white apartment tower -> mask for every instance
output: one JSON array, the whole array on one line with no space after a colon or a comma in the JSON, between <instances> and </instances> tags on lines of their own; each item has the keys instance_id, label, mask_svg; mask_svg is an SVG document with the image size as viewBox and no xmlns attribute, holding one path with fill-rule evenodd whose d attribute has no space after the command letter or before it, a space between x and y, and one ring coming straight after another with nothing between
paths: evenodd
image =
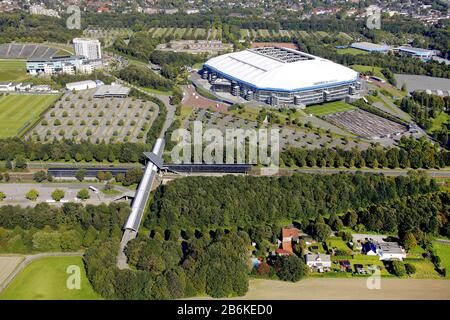
<instances>
[{"instance_id":1,"label":"white apartment tower","mask_svg":"<svg viewBox=\"0 0 450 320\"><path fill-rule=\"evenodd\" d=\"M101 44L99 40L95 39L75 38L73 41L75 53L77 55L81 55L86 57L90 60L93 60L102 59Z\"/></svg>"}]
</instances>

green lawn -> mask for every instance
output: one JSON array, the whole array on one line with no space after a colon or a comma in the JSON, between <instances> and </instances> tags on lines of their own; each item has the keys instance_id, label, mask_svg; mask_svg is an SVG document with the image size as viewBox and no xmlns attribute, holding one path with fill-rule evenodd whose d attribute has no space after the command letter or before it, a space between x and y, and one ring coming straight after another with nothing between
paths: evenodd
<instances>
[{"instance_id":1,"label":"green lawn","mask_svg":"<svg viewBox=\"0 0 450 320\"><path fill-rule=\"evenodd\" d=\"M436 243L433 243L433 247L434 247L438 256L440 257L441 261L441 265L446 269L447 273L446 277L450 279L450 245L446 244L438 243L434 242Z\"/></svg>"},{"instance_id":2,"label":"green lawn","mask_svg":"<svg viewBox=\"0 0 450 320\"><path fill-rule=\"evenodd\" d=\"M441 129L442 125L446 123L450 120L450 116L449 114L445 112L442 112L433 120L431 129L428 131L433 132L440 129Z\"/></svg>"},{"instance_id":3,"label":"green lawn","mask_svg":"<svg viewBox=\"0 0 450 320\"><path fill-rule=\"evenodd\" d=\"M309 113L313 114L317 116L321 116L336 113L345 111L355 109L353 106L342 101L335 101L337 102L324 103L324 104L309 106L311 107L307 107L305 112L309 114Z\"/></svg>"},{"instance_id":4,"label":"green lawn","mask_svg":"<svg viewBox=\"0 0 450 320\"><path fill-rule=\"evenodd\" d=\"M355 55L368 54L368 52L361 50L353 48L347 48L343 49L337 49L337 53L340 54L348 54Z\"/></svg>"},{"instance_id":5,"label":"green lawn","mask_svg":"<svg viewBox=\"0 0 450 320\"><path fill-rule=\"evenodd\" d=\"M336 248L343 251L348 252L346 253L351 254L352 250L348 247L345 241L340 238L329 238L331 239L327 240L327 246L329 249Z\"/></svg>"},{"instance_id":6,"label":"green lawn","mask_svg":"<svg viewBox=\"0 0 450 320\"><path fill-rule=\"evenodd\" d=\"M18 81L23 79L27 77L26 68L26 64L25 60L7 59L0 59L0 81Z\"/></svg>"},{"instance_id":7,"label":"green lawn","mask_svg":"<svg viewBox=\"0 0 450 320\"><path fill-rule=\"evenodd\" d=\"M86 276L83 262L81 257L48 257L32 262L20 273L17 276L6 290L0 295L0 299L5 300L92 300L101 298L98 294L94 292ZM81 285L80 289L69 290L66 284L67 280L70 275L66 272L67 268L72 265L80 267L81 273Z\"/></svg>"},{"instance_id":8,"label":"green lawn","mask_svg":"<svg viewBox=\"0 0 450 320\"><path fill-rule=\"evenodd\" d=\"M358 72L363 73L369 71L371 71L372 72L374 76L379 77L385 80L386 80L385 76L384 76L381 71L383 69L379 67L370 66L356 65L351 65L351 68Z\"/></svg>"},{"instance_id":9,"label":"green lawn","mask_svg":"<svg viewBox=\"0 0 450 320\"><path fill-rule=\"evenodd\" d=\"M0 138L13 137L23 133L39 119L39 115L56 101L57 101L60 95L19 95L11 94L6 96L0 97Z\"/></svg>"}]
</instances>

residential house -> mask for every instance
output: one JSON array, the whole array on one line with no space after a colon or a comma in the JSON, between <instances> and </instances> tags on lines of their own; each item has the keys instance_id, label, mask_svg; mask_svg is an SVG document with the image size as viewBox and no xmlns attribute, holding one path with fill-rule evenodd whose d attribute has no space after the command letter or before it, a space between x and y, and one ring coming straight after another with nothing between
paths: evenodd
<instances>
[{"instance_id":1,"label":"residential house","mask_svg":"<svg viewBox=\"0 0 450 320\"><path fill-rule=\"evenodd\" d=\"M288 255L293 254L292 241L298 242L300 234L300 232L297 228L291 227L289 228L283 228L282 231L282 235L281 248L279 248L274 252L278 255Z\"/></svg>"},{"instance_id":2,"label":"residential house","mask_svg":"<svg viewBox=\"0 0 450 320\"><path fill-rule=\"evenodd\" d=\"M376 244L371 241L366 241L362 246L361 251L363 254L370 255L372 256L377 255L377 248Z\"/></svg>"},{"instance_id":3,"label":"residential house","mask_svg":"<svg viewBox=\"0 0 450 320\"><path fill-rule=\"evenodd\" d=\"M330 255L326 254L316 253L309 253L305 255L305 258L307 266L312 270L310 271L318 270L316 271L322 272L327 271L331 269L331 259Z\"/></svg>"},{"instance_id":4,"label":"residential house","mask_svg":"<svg viewBox=\"0 0 450 320\"><path fill-rule=\"evenodd\" d=\"M380 243L378 246L378 255L380 256L380 260L398 260L402 261L406 257L406 253L404 249L397 243L395 242L383 242L385 243Z\"/></svg>"}]
</instances>

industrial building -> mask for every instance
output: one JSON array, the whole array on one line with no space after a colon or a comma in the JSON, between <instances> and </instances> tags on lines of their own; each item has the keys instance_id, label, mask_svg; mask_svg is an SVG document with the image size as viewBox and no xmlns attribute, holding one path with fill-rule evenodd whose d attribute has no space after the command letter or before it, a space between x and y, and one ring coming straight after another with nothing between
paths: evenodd
<instances>
[{"instance_id":1,"label":"industrial building","mask_svg":"<svg viewBox=\"0 0 450 320\"><path fill-rule=\"evenodd\" d=\"M212 91L225 93L235 96L239 96L247 100L254 100L266 103L276 107L291 105L302 106L336 100L340 100L357 95L361 87L358 73L351 69L328 60L324 59L292 49L280 47L259 47L238 52L226 54L210 59L203 65L202 78L209 81Z\"/></svg>"},{"instance_id":2,"label":"industrial building","mask_svg":"<svg viewBox=\"0 0 450 320\"><path fill-rule=\"evenodd\" d=\"M426 49L410 47L406 46L402 46L396 49L400 55L403 55L418 58L424 61L429 61L432 57L436 55L435 51Z\"/></svg>"},{"instance_id":3,"label":"industrial building","mask_svg":"<svg viewBox=\"0 0 450 320\"><path fill-rule=\"evenodd\" d=\"M110 85L106 85L100 86L94 94L94 98L126 98L130 92L130 88L126 87L117 84L114 84Z\"/></svg>"},{"instance_id":4,"label":"industrial building","mask_svg":"<svg viewBox=\"0 0 450 320\"><path fill-rule=\"evenodd\" d=\"M26 65L26 69L29 74L35 75L43 73L51 75L56 73L69 74L82 73L89 74L93 72L93 65L89 62L85 56L77 56L79 55L71 56L67 56L56 56L48 58L34 58L28 59Z\"/></svg>"},{"instance_id":5,"label":"industrial building","mask_svg":"<svg viewBox=\"0 0 450 320\"><path fill-rule=\"evenodd\" d=\"M87 57L87 59L92 60L98 60L102 59L102 56L101 45L100 41L96 39L76 38L72 40L74 45L75 54Z\"/></svg>"},{"instance_id":6,"label":"industrial building","mask_svg":"<svg viewBox=\"0 0 450 320\"><path fill-rule=\"evenodd\" d=\"M66 89L70 91L78 91L92 89L93 89L101 86L105 84L102 81L98 80L92 81L94 80L85 80L87 81L83 81L68 83L66 85Z\"/></svg>"},{"instance_id":7,"label":"industrial building","mask_svg":"<svg viewBox=\"0 0 450 320\"><path fill-rule=\"evenodd\" d=\"M387 45L382 45L366 42L359 42L357 43L353 43L350 47L352 48L361 50L369 52L373 52L386 53L391 50L393 48Z\"/></svg>"}]
</instances>

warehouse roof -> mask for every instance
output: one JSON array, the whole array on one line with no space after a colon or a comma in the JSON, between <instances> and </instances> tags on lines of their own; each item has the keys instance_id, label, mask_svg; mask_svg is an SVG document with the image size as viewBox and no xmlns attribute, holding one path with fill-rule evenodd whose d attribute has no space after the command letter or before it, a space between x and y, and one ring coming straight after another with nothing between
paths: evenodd
<instances>
[{"instance_id":1,"label":"warehouse roof","mask_svg":"<svg viewBox=\"0 0 450 320\"><path fill-rule=\"evenodd\" d=\"M294 91L298 91L323 87L333 84L350 82L358 79L358 73L351 69L328 60L307 54L293 49L274 47L261 47L263 48L251 49L222 55L208 60L205 64L206 67L221 74L228 79L246 83L251 86L261 90Z\"/></svg>"},{"instance_id":2,"label":"warehouse roof","mask_svg":"<svg viewBox=\"0 0 450 320\"><path fill-rule=\"evenodd\" d=\"M357 42L359 43L354 43L350 46L353 48L371 52L383 52L391 50L391 47L387 45L382 45L366 42Z\"/></svg>"}]
</instances>

